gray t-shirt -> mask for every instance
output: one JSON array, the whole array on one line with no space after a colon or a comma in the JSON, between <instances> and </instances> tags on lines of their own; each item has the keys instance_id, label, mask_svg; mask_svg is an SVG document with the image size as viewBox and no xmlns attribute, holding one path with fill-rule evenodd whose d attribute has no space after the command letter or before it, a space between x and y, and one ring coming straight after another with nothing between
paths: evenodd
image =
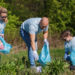
<instances>
[{"instance_id":1,"label":"gray t-shirt","mask_svg":"<svg viewBox=\"0 0 75 75\"><path fill-rule=\"evenodd\" d=\"M39 33L43 31L48 31L48 25L45 29L41 29L40 26L40 24L41 18L31 18L26 20L22 23L21 28L23 29L27 32L31 34L35 34Z\"/></svg>"}]
</instances>

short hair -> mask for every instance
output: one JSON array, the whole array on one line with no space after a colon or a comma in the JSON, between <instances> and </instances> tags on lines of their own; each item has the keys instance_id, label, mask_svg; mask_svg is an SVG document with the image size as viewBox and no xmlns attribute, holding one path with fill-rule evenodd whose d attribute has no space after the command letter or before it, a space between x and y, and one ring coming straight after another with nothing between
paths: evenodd
<instances>
[{"instance_id":1,"label":"short hair","mask_svg":"<svg viewBox=\"0 0 75 75\"><path fill-rule=\"evenodd\" d=\"M68 36L72 36L70 30L64 30L61 34L60 38L61 36L62 40L63 38Z\"/></svg>"},{"instance_id":2,"label":"short hair","mask_svg":"<svg viewBox=\"0 0 75 75\"><path fill-rule=\"evenodd\" d=\"M47 26L49 23L49 19L46 17L42 17L41 21L39 22L43 25L44 24Z\"/></svg>"}]
</instances>

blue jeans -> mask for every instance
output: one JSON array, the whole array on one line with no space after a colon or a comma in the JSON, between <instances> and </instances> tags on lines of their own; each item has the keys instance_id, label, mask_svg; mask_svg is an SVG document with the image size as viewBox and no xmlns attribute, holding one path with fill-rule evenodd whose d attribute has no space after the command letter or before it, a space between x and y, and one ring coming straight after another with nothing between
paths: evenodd
<instances>
[{"instance_id":1,"label":"blue jeans","mask_svg":"<svg viewBox=\"0 0 75 75\"><path fill-rule=\"evenodd\" d=\"M66 54L65 56L64 54L64 59L68 61L70 61L70 55Z\"/></svg>"},{"instance_id":2,"label":"blue jeans","mask_svg":"<svg viewBox=\"0 0 75 75\"><path fill-rule=\"evenodd\" d=\"M29 32L28 34L25 30L21 29L20 30L20 34L22 38L26 44L28 48L28 58L30 62L31 67L35 66L35 62L34 58L32 54L33 54L32 51L32 49L30 39ZM36 51L37 49L37 39L35 39Z\"/></svg>"}]
</instances>

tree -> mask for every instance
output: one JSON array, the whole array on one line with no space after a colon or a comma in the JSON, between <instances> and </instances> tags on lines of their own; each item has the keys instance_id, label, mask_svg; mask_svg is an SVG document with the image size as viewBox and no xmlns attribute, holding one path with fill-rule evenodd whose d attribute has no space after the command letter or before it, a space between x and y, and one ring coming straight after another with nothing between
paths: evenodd
<instances>
[{"instance_id":1,"label":"tree","mask_svg":"<svg viewBox=\"0 0 75 75\"><path fill-rule=\"evenodd\" d=\"M75 4L74 0L48 0L46 4L46 13L50 19L50 28L52 33L59 32L59 33L64 30L67 29L67 28L72 30L72 32L74 28L73 28L72 24L74 24L73 17L74 19L73 15L74 17L74 13L75 9L74 11L75 5Z\"/></svg>"}]
</instances>

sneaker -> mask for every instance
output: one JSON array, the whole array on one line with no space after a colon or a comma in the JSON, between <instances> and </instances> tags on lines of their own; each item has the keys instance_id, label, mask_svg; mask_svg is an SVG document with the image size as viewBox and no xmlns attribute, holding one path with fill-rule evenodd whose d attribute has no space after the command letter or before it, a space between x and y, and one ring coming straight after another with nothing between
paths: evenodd
<instances>
[{"instance_id":1,"label":"sneaker","mask_svg":"<svg viewBox=\"0 0 75 75\"><path fill-rule=\"evenodd\" d=\"M42 67L40 66L37 67L37 72L42 72Z\"/></svg>"},{"instance_id":2,"label":"sneaker","mask_svg":"<svg viewBox=\"0 0 75 75\"><path fill-rule=\"evenodd\" d=\"M70 66L70 70L75 70L75 66Z\"/></svg>"},{"instance_id":3,"label":"sneaker","mask_svg":"<svg viewBox=\"0 0 75 75\"><path fill-rule=\"evenodd\" d=\"M31 71L36 72L37 69L36 66L31 66Z\"/></svg>"},{"instance_id":4,"label":"sneaker","mask_svg":"<svg viewBox=\"0 0 75 75\"><path fill-rule=\"evenodd\" d=\"M43 72L42 71L42 67L40 66L36 67L36 66L30 68L37 73Z\"/></svg>"}]
</instances>

